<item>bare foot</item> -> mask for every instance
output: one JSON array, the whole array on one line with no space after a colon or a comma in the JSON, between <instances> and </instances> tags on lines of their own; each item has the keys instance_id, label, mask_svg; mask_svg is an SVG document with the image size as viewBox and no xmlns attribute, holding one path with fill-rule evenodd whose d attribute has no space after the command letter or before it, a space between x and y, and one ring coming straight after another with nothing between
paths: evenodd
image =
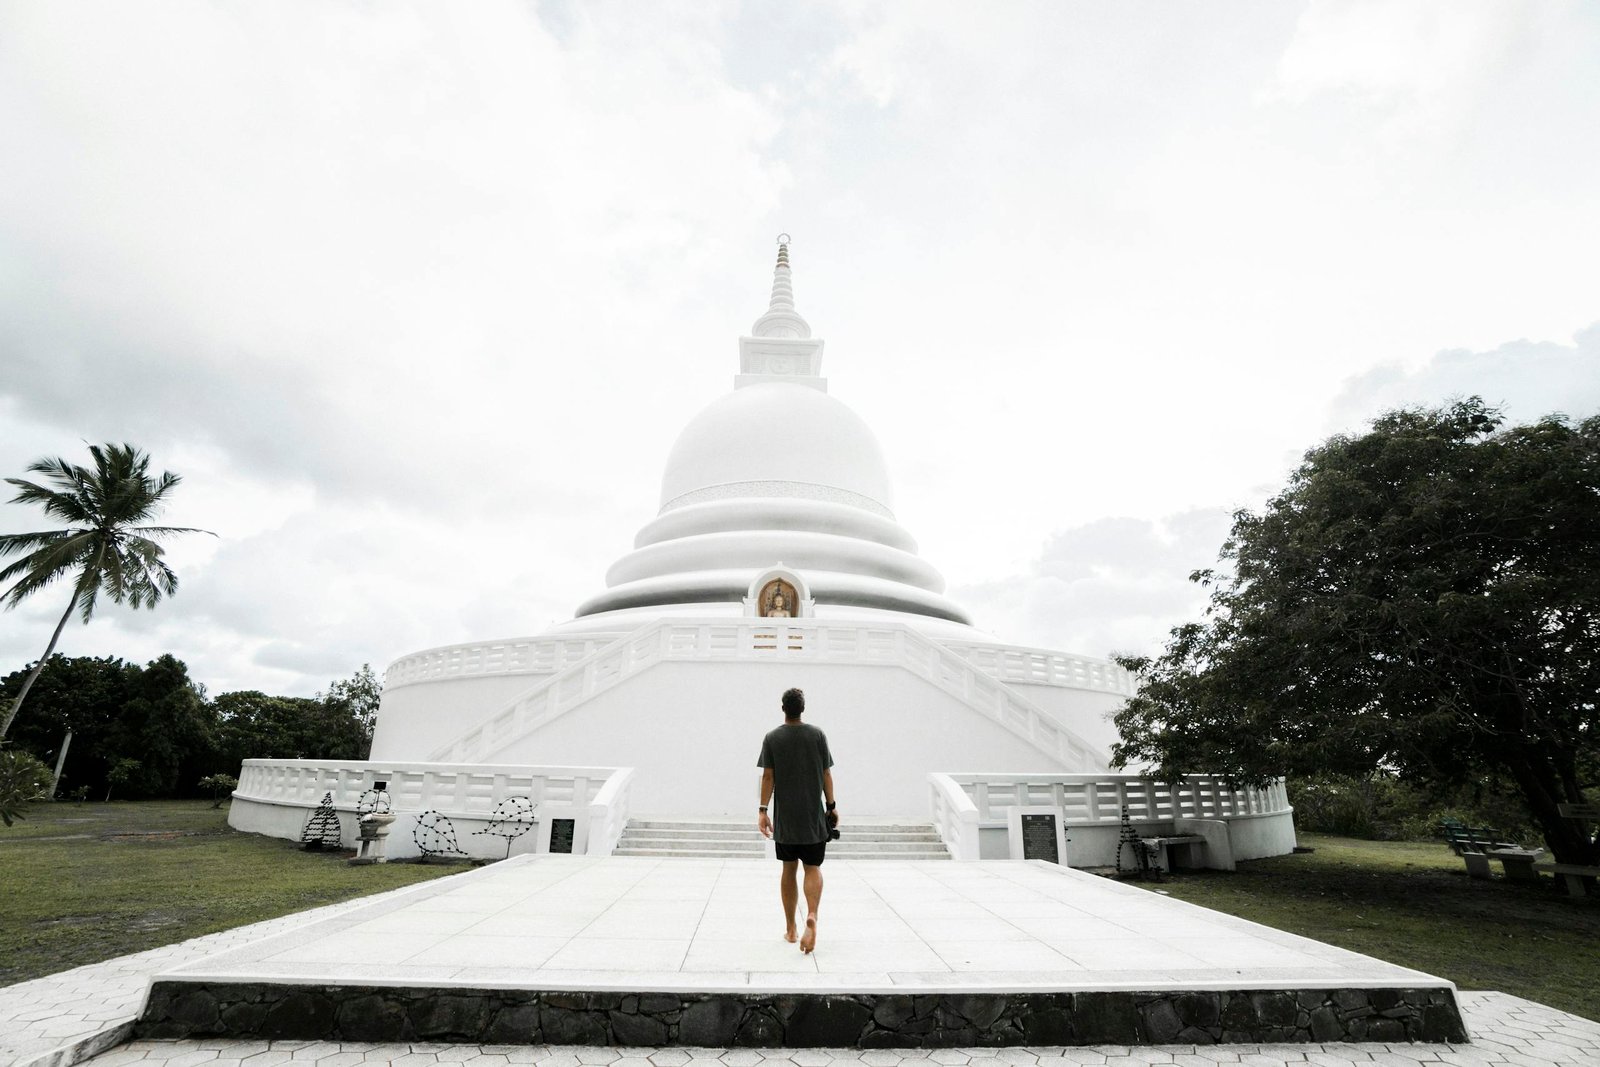
<instances>
[{"instance_id":1,"label":"bare foot","mask_svg":"<svg viewBox=\"0 0 1600 1067\"><path fill-rule=\"evenodd\" d=\"M787 929L784 936L784 940L789 943L795 943L798 938L797 932L792 922Z\"/></svg>"},{"instance_id":2,"label":"bare foot","mask_svg":"<svg viewBox=\"0 0 1600 1067\"><path fill-rule=\"evenodd\" d=\"M812 914L807 917L805 924L805 933L799 943L800 951L807 954L813 952L816 940L816 916Z\"/></svg>"}]
</instances>

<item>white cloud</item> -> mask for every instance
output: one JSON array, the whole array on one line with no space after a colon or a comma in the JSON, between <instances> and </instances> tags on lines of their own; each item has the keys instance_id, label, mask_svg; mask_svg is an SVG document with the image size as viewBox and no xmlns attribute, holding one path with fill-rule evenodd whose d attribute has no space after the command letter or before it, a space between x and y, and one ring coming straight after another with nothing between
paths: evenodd
<instances>
[{"instance_id":1,"label":"white cloud","mask_svg":"<svg viewBox=\"0 0 1600 1067\"><path fill-rule=\"evenodd\" d=\"M1510 423L1527 423L1554 413L1579 419L1600 413L1600 322L1576 333L1573 343L1511 341L1487 351L1449 350L1437 352L1425 365L1409 370L1393 362L1376 366L1347 381L1331 406L1332 425L1344 430L1388 410L1413 407L1437 407L1455 398L1477 395L1501 410Z\"/></svg>"},{"instance_id":2,"label":"white cloud","mask_svg":"<svg viewBox=\"0 0 1600 1067\"><path fill-rule=\"evenodd\" d=\"M1207 598L1203 589L1188 578L1194 572L1214 565L1231 524L1231 514L1222 508L1188 510L1156 521L1123 517L1100 519L1052 534L1030 566L1005 578L952 590L958 599L972 607L979 626L1021 643L1098 655L1110 653L1149 654L1159 650L1170 628L1197 617Z\"/></svg>"},{"instance_id":3,"label":"white cloud","mask_svg":"<svg viewBox=\"0 0 1600 1067\"><path fill-rule=\"evenodd\" d=\"M537 631L589 595L653 511L662 460L680 426L730 384L737 335L760 313L774 232L793 232L799 304L827 345L832 390L878 430L897 479L897 513L983 622L1006 637L1090 652L1145 647L1189 601L1185 574L1215 557L1169 517L1257 505L1317 436L1400 396L1480 392L1520 407L1538 378L1582 395L1592 341L1549 344L1594 321L1600 140L1591 136L1600 18L1586 5L1474 8L1263 5L1231 9L1035 4L518 4L11 4L0 11L0 473L52 452L81 457L81 440L133 440L184 477L170 519L221 534L174 548L185 588L150 617L112 611L67 635L62 649L146 658L170 649L215 687L310 692L334 676L432 644ZM36 656L56 614L42 598L0 624L0 663ZM0 504L0 529L27 528L36 517ZM1136 525L1096 540L1111 515Z\"/></svg>"}]
</instances>

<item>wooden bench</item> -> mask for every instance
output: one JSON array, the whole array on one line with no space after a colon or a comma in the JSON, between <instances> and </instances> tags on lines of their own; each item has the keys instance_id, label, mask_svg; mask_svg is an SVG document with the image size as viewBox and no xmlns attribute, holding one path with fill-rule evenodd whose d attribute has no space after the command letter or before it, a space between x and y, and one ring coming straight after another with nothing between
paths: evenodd
<instances>
[{"instance_id":1,"label":"wooden bench","mask_svg":"<svg viewBox=\"0 0 1600 1067\"><path fill-rule=\"evenodd\" d=\"M1491 875L1490 860L1500 861L1507 879L1522 881L1537 881L1538 875L1534 869L1535 861L1545 853L1543 849L1529 850L1504 839L1507 835L1493 828L1468 826L1457 822L1440 823L1439 829L1448 844L1463 860L1470 878L1489 879Z\"/></svg>"},{"instance_id":2,"label":"wooden bench","mask_svg":"<svg viewBox=\"0 0 1600 1067\"><path fill-rule=\"evenodd\" d=\"M1506 835L1497 830L1485 827L1474 827L1455 822L1444 822L1439 825L1439 831L1453 851L1459 855L1465 852L1482 853L1490 850L1511 849L1520 848L1516 843L1504 840Z\"/></svg>"},{"instance_id":3,"label":"wooden bench","mask_svg":"<svg viewBox=\"0 0 1600 1067\"><path fill-rule=\"evenodd\" d=\"M1488 859L1501 861L1506 879L1520 881L1538 881L1539 877L1535 869L1537 860L1545 853L1544 849L1529 850L1517 847L1490 850L1481 854L1463 853L1463 858L1467 863L1470 876L1484 878L1489 878ZM1483 863L1482 873L1473 873L1473 860L1481 859Z\"/></svg>"},{"instance_id":4,"label":"wooden bench","mask_svg":"<svg viewBox=\"0 0 1600 1067\"><path fill-rule=\"evenodd\" d=\"M1564 879L1569 895L1577 897L1585 896L1585 880L1600 877L1600 866L1593 866L1553 863L1535 863L1533 869L1537 878L1539 872L1548 872Z\"/></svg>"},{"instance_id":5,"label":"wooden bench","mask_svg":"<svg viewBox=\"0 0 1600 1067\"><path fill-rule=\"evenodd\" d=\"M1165 869L1204 868L1203 850L1206 844L1206 838L1195 833L1141 838L1144 844L1152 849L1154 862Z\"/></svg>"},{"instance_id":6,"label":"wooden bench","mask_svg":"<svg viewBox=\"0 0 1600 1067\"><path fill-rule=\"evenodd\" d=\"M1541 872L1547 872L1564 879L1569 895L1577 897L1585 896L1587 882L1591 879L1600 878L1600 866L1554 863L1534 864L1535 877ZM1557 810L1564 817L1586 823L1600 821L1600 804L1560 803Z\"/></svg>"}]
</instances>

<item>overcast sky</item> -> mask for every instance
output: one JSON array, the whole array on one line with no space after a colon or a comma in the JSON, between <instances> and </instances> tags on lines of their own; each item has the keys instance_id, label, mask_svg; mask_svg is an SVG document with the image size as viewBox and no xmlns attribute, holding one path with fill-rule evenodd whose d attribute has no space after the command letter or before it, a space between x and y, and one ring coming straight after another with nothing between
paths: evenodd
<instances>
[{"instance_id":1,"label":"overcast sky","mask_svg":"<svg viewBox=\"0 0 1600 1067\"><path fill-rule=\"evenodd\" d=\"M739 336L765 308L776 233L791 232L797 306L824 339L830 390L876 428L896 481L896 513L983 628L1011 641L1094 654L1151 650L1200 603L1186 574L1213 561L1234 509L1261 505L1308 447L1387 408L1479 393L1518 420L1600 411L1600 10L1588 3L750 3L29 3L0 0L0 474L52 453L86 463L84 441L133 441L185 478L165 518L218 532L171 548L184 587L152 614L111 607L63 635L62 652L143 660L171 650L211 689L301 693L433 644L531 634L570 616L657 508L663 459L681 425L732 385ZM65 586L0 617L0 673L38 656L68 594ZM39 529L34 513L0 504L0 530Z\"/></svg>"}]
</instances>

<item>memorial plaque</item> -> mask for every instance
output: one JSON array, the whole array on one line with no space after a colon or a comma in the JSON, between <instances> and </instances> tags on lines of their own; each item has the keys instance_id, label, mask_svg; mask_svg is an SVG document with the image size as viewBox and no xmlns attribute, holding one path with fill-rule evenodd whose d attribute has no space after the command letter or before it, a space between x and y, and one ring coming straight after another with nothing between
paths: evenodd
<instances>
[{"instance_id":1,"label":"memorial plaque","mask_svg":"<svg viewBox=\"0 0 1600 1067\"><path fill-rule=\"evenodd\" d=\"M572 854L575 832L575 819L552 819L551 824L551 830L549 846L549 853Z\"/></svg>"},{"instance_id":2,"label":"memorial plaque","mask_svg":"<svg viewBox=\"0 0 1600 1067\"><path fill-rule=\"evenodd\" d=\"M1054 863L1061 863L1057 842L1057 816L1053 813L1020 814L1023 860L1043 860Z\"/></svg>"}]
</instances>

